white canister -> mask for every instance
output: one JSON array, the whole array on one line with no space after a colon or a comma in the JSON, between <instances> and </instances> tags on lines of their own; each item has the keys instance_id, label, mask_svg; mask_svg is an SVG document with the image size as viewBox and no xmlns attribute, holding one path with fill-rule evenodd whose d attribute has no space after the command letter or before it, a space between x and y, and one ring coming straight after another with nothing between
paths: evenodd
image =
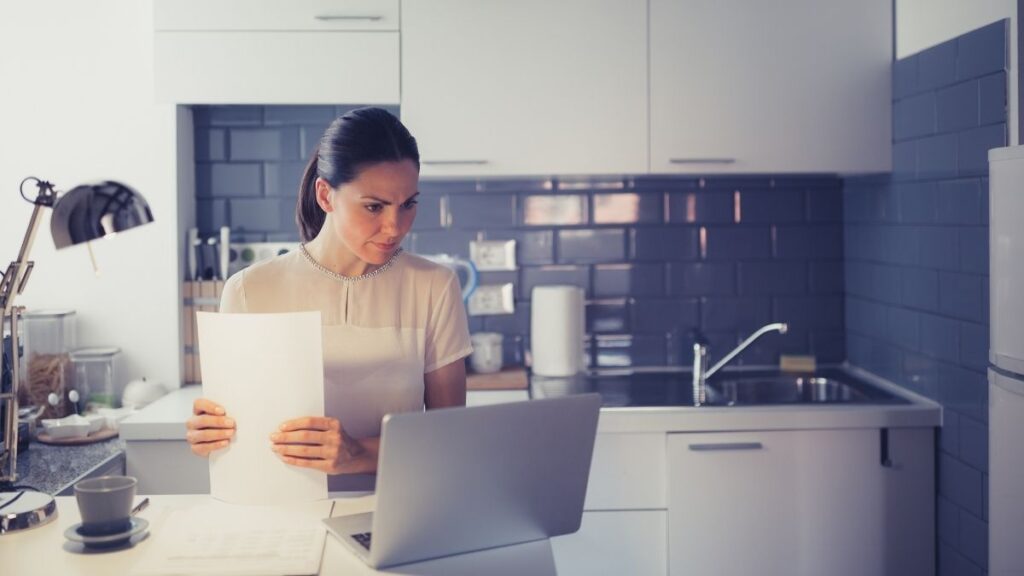
<instances>
[{"instance_id":1,"label":"white canister","mask_svg":"<svg viewBox=\"0 0 1024 576\"><path fill-rule=\"evenodd\" d=\"M470 357L470 365L476 373L493 373L501 370L503 363L503 334L494 332L479 332L471 335L471 340L473 351Z\"/></svg>"},{"instance_id":2,"label":"white canister","mask_svg":"<svg viewBox=\"0 0 1024 576\"><path fill-rule=\"evenodd\" d=\"M534 287L531 296L531 341L532 371L536 375L557 377L572 376L582 371L585 365L584 347L585 329L584 293L581 288L574 286L553 285Z\"/></svg>"}]
</instances>

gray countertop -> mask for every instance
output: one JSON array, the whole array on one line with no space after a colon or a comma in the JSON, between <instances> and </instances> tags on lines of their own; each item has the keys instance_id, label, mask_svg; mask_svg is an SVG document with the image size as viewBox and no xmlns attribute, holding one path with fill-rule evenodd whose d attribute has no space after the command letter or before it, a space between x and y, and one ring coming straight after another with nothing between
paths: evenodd
<instances>
[{"instance_id":1,"label":"gray countertop","mask_svg":"<svg viewBox=\"0 0 1024 576\"><path fill-rule=\"evenodd\" d=\"M17 484L30 486L40 491L55 495L67 490L79 479L118 458L123 460L125 447L123 439L117 437L90 444L65 446L49 445L33 441L28 450L19 453L17 459Z\"/></svg>"}]
</instances>

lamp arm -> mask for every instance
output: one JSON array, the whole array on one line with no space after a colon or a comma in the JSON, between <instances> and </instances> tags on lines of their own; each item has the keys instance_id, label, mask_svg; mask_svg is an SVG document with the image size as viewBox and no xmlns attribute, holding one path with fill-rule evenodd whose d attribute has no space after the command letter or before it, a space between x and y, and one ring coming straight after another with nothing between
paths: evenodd
<instances>
[{"instance_id":1,"label":"lamp arm","mask_svg":"<svg viewBox=\"0 0 1024 576\"><path fill-rule=\"evenodd\" d=\"M15 296L22 293L32 267L33 263L28 260L29 254L34 243L41 219L41 212L46 206L42 204L35 204L29 224L24 236L17 260L11 263L0 281L0 306L2 310L0 318L7 317L11 312Z\"/></svg>"},{"instance_id":2,"label":"lamp arm","mask_svg":"<svg viewBox=\"0 0 1024 576\"><path fill-rule=\"evenodd\" d=\"M32 262L28 260L41 219L41 213L44 208L51 207L55 204L57 194L52 183L34 177L30 177L23 180L19 188L22 197L33 204L33 211L16 260L10 264L0 281L0 318L6 318L11 312L15 296L22 293L33 266ZM25 196L23 185L30 180L34 180L38 191L37 197L32 200Z\"/></svg>"}]
</instances>

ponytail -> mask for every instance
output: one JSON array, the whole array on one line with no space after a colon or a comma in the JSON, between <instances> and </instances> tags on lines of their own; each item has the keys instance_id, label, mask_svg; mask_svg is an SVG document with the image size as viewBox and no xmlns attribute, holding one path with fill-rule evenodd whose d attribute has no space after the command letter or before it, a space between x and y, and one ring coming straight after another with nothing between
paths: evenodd
<instances>
[{"instance_id":1,"label":"ponytail","mask_svg":"<svg viewBox=\"0 0 1024 576\"><path fill-rule=\"evenodd\" d=\"M316 196L316 180L319 174L317 169L319 150L319 143L315 148L307 165L301 181L296 209L296 222L299 228L300 238L303 243L313 240L322 228L326 215L322 208L318 204Z\"/></svg>"}]
</instances>

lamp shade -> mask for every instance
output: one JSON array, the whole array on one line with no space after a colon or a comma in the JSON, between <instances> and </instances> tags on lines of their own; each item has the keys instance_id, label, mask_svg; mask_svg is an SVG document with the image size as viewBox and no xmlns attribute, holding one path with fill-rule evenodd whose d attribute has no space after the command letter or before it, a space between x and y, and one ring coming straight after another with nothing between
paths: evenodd
<instances>
[{"instance_id":1,"label":"lamp shade","mask_svg":"<svg viewBox=\"0 0 1024 576\"><path fill-rule=\"evenodd\" d=\"M147 202L136 190L113 180L95 183L78 186L58 198L53 208L51 219L51 233L55 244L58 249L93 240L154 221Z\"/></svg>"}]
</instances>

